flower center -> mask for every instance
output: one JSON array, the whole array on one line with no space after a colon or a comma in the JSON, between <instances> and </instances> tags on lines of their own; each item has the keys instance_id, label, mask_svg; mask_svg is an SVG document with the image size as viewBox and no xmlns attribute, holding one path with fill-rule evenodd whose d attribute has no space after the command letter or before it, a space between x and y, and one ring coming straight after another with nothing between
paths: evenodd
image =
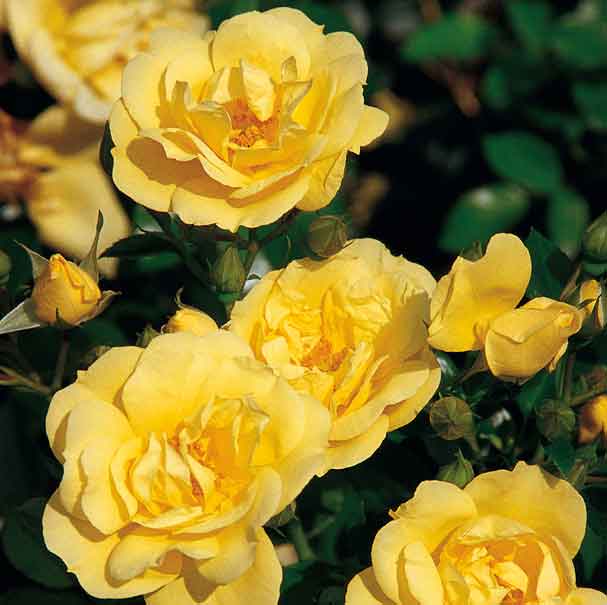
<instances>
[{"instance_id":1,"label":"flower center","mask_svg":"<svg viewBox=\"0 0 607 605\"><path fill-rule=\"evenodd\" d=\"M325 372L334 372L340 367L347 355L348 351L346 347L336 352L333 351L333 346L329 341L322 337L318 342L307 354L301 361L302 365L308 368L317 368Z\"/></svg>"},{"instance_id":2,"label":"flower center","mask_svg":"<svg viewBox=\"0 0 607 605\"><path fill-rule=\"evenodd\" d=\"M230 142L240 147L249 148L262 139L268 142L274 142L278 134L279 126L278 113L276 112L266 121L259 120L243 98L237 98L224 103L223 106L230 116L232 127L230 134Z\"/></svg>"}]
</instances>

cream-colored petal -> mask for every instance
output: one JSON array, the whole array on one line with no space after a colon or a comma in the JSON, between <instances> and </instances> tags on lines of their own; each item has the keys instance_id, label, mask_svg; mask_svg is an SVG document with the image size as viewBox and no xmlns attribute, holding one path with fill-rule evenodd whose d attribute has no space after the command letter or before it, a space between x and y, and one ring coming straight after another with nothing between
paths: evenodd
<instances>
[{"instance_id":1,"label":"cream-colored petal","mask_svg":"<svg viewBox=\"0 0 607 605\"><path fill-rule=\"evenodd\" d=\"M470 496L475 503L480 515L489 514L498 514L525 524L542 534L559 538L572 558L577 552L585 533L586 521L586 509L584 501L577 491L566 480L561 480L543 471L539 467L519 462L513 471L501 470L485 473L475 478L465 487L465 493Z\"/></svg>"}]
</instances>

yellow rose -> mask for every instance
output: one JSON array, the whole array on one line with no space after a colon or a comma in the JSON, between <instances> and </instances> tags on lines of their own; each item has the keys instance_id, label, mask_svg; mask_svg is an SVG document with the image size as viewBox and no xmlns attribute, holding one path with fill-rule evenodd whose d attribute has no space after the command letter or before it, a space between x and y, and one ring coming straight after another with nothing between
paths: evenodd
<instances>
[{"instance_id":1,"label":"yellow rose","mask_svg":"<svg viewBox=\"0 0 607 605\"><path fill-rule=\"evenodd\" d=\"M127 61L147 47L151 32L158 28L171 27L204 34L208 27L208 19L195 11L195 0L82 0L75 2L60 0L5 0L8 28L21 59L30 66L38 79L63 105L70 106L82 119L100 124L107 120L112 104L120 95L121 73Z\"/></svg>"},{"instance_id":2,"label":"yellow rose","mask_svg":"<svg viewBox=\"0 0 607 605\"><path fill-rule=\"evenodd\" d=\"M557 363L566 351L568 344L568 338L580 330L584 315L573 306L547 298L535 298L521 307L500 316L491 323L485 340L485 357L489 368L494 375L503 379L526 379L546 367L552 372L555 368Z\"/></svg>"},{"instance_id":3,"label":"yellow rose","mask_svg":"<svg viewBox=\"0 0 607 605\"><path fill-rule=\"evenodd\" d=\"M115 104L109 122L115 145L113 179L118 188L137 202L156 211L175 211L186 224L215 225L235 232L239 226L256 227L273 222L293 208L309 211L328 205L341 185L348 150L356 153L384 131L388 117L383 111L364 105L363 86L368 75L363 49L354 36L348 33L322 34L322 29L301 12L287 7L241 14L223 22L217 31L202 37L182 32L162 31L153 35L149 50L133 59L123 70L122 99Z\"/></svg>"},{"instance_id":4,"label":"yellow rose","mask_svg":"<svg viewBox=\"0 0 607 605\"><path fill-rule=\"evenodd\" d=\"M162 330L166 333L187 332L200 336L203 336L211 332L218 330L217 324L210 316L203 312L196 309L184 307L178 310L169 320Z\"/></svg>"},{"instance_id":5,"label":"yellow rose","mask_svg":"<svg viewBox=\"0 0 607 605\"><path fill-rule=\"evenodd\" d=\"M347 589L346 605L558 605L607 605L607 597L598 591L577 588L572 559L578 551L585 532L586 511L583 499L569 483L545 473L538 467L519 462L513 471L500 470L482 474L471 481L463 490L450 483L437 481L423 481L413 496L392 514L393 520L377 533L372 548L372 566L353 578Z\"/></svg>"},{"instance_id":6,"label":"yellow rose","mask_svg":"<svg viewBox=\"0 0 607 605\"><path fill-rule=\"evenodd\" d=\"M429 327L429 342L432 347L446 351L457 352L483 349L485 336L490 322L500 315L515 308L523 297L531 277L531 259L528 251L520 239L514 235L501 233L492 237L488 244L485 255L477 261L469 261L459 256L454 263L450 272L439 281L431 302L431 323Z\"/></svg>"},{"instance_id":7,"label":"yellow rose","mask_svg":"<svg viewBox=\"0 0 607 605\"><path fill-rule=\"evenodd\" d=\"M100 235L100 250L104 249L130 233L130 221L117 198L111 183L99 165L98 150L103 128L83 122L62 107L53 106L40 114L26 129L21 128L6 112L0 114L0 200L14 203L23 198L30 218L36 227L40 238L45 244L69 256L81 259L86 256L95 233L95 227L99 210L104 214L104 226ZM117 272L117 259L99 260L100 271L111 277Z\"/></svg>"},{"instance_id":8,"label":"yellow rose","mask_svg":"<svg viewBox=\"0 0 607 605\"><path fill-rule=\"evenodd\" d=\"M276 605L282 573L272 546L261 526L292 501L323 464L329 423L327 411L315 399L299 393L253 357L250 348L233 334L218 330L203 337L187 333L158 335L146 348L128 347L110 349L71 385L55 394L45 423L52 450L65 469L61 484L44 511L43 528L47 548L62 558L87 592L98 598L124 598L144 594L148 605L251 605Z\"/></svg>"},{"instance_id":9,"label":"yellow rose","mask_svg":"<svg viewBox=\"0 0 607 605\"><path fill-rule=\"evenodd\" d=\"M300 391L312 394L329 409L332 419L327 468L345 468L368 458L380 446L387 432L409 423L432 397L440 381L440 368L426 344L429 297L435 285L434 279L426 269L401 257L393 257L381 242L370 239L353 240L334 257L323 261L302 260L292 262L283 270L268 273L233 309L229 328L250 343L256 357L274 368Z\"/></svg>"},{"instance_id":10,"label":"yellow rose","mask_svg":"<svg viewBox=\"0 0 607 605\"><path fill-rule=\"evenodd\" d=\"M607 395L601 395L594 398L582 407L579 418L579 442L583 444L589 443L602 436L603 441L607 443Z\"/></svg>"},{"instance_id":11,"label":"yellow rose","mask_svg":"<svg viewBox=\"0 0 607 605\"><path fill-rule=\"evenodd\" d=\"M579 287L579 291L576 297L576 303L579 305L583 303L587 303L580 309L586 317L590 317L595 309L596 303L601 294L601 285L597 280L591 279L583 282Z\"/></svg>"},{"instance_id":12,"label":"yellow rose","mask_svg":"<svg viewBox=\"0 0 607 605\"><path fill-rule=\"evenodd\" d=\"M38 319L49 324L56 323L58 314L60 319L72 325L76 325L93 316L102 298L102 294L97 284L88 273L73 263L68 261L59 254L54 254L50 259L45 269L35 281L31 297L35 314Z\"/></svg>"}]
</instances>

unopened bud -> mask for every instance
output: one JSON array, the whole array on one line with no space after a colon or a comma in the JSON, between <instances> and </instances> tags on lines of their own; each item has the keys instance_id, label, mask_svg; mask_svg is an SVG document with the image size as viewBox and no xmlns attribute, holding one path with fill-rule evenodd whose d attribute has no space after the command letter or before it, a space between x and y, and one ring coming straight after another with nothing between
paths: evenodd
<instances>
[{"instance_id":1,"label":"unopened bud","mask_svg":"<svg viewBox=\"0 0 607 605\"><path fill-rule=\"evenodd\" d=\"M607 261L607 212L603 212L587 229L583 237L583 249L585 256L594 262L602 263Z\"/></svg>"},{"instance_id":2,"label":"unopened bud","mask_svg":"<svg viewBox=\"0 0 607 605\"><path fill-rule=\"evenodd\" d=\"M591 338L603 331L605 324L607 298L604 285L593 279L589 279L580 284L568 299L567 302L578 308L584 317L582 327L578 334L583 338Z\"/></svg>"},{"instance_id":3,"label":"unopened bud","mask_svg":"<svg viewBox=\"0 0 607 605\"><path fill-rule=\"evenodd\" d=\"M449 482L454 484L463 489L474 477L474 471L471 464L462 454L460 450L457 450L456 459L450 464L442 466L439 470L437 477L438 480Z\"/></svg>"},{"instance_id":4,"label":"unopened bud","mask_svg":"<svg viewBox=\"0 0 607 605\"><path fill-rule=\"evenodd\" d=\"M0 287L6 285L9 280L12 267L11 257L0 249Z\"/></svg>"},{"instance_id":5,"label":"unopened bud","mask_svg":"<svg viewBox=\"0 0 607 605\"><path fill-rule=\"evenodd\" d=\"M607 395L601 395L592 399L582 407L579 417L579 426L578 439L581 444L586 444L591 442L600 437L607 442Z\"/></svg>"},{"instance_id":6,"label":"unopened bud","mask_svg":"<svg viewBox=\"0 0 607 605\"><path fill-rule=\"evenodd\" d=\"M462 438L468 438L474 435L474 430L475 426L473 414L468 404L461 399L451 396L440 399L434 403L430 409L430 423L437 434L445 440L454 440Z\"/></svg>"},{"instance_id":7,"label":"unopened bud","mask_svg":"<svg viewBox=\"0 0 607 605\"><path fill-rule=\"evenodd\" d=\"M315 219L311 224L308 231L307 239L308 245L313 252L319 256L325 258L329 257L339 252L344 246L348 239L348 234L346 224L337 216L326 215Z\"/></svg>"},{"instance_id":8,"label":"unopened bud","mask_svg":"<svg viewBox=\"0 0 607 605\"><path fill-rule=\"evenodd\" d=\"M536 424L541 434L551 441L561 438L567 438L571 433L575 426L575 415L572 409L563 401L550 399L545 401L536 409Z\"/></svg>"},{"instance_id":9,"label":"unopened bud","mask_svg":"<svg viewBox=\"0 0 607 605\"><path fill-rule=\"evenodd\" d=\"M161 334L156 330L149 324L145 326L142 332L138 334L136 346L146 348L150 343L154 339Z\"/></svg>"},{"instance_id":10,"label":"unopened bud","mask_svg":"<svg viewBox=\"0 0 607 605\"><path fill-rule=\"evenodd\" d=\"M240 292L244 285L246 278L246 272L239 252L237 248L230 245L216 262L212 270L212 280L218 290L225 293L233 293Z\"/></svg>"}]
</instances>

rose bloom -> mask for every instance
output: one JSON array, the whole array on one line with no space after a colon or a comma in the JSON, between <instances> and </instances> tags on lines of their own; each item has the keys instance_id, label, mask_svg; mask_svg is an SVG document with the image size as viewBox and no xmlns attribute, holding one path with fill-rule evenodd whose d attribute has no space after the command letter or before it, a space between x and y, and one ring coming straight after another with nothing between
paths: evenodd
<instances>
[{"instance_id":1,"label":"rose bloom","mask_svg":"<svg viewBox=\"0 0 607 605\"><path fill-rule=\"evenodd\" d=\"M268 273L233 309L229 328L249 342L257 358L271 366L301 392L310 393L324 404L331 413L332 421L327 468L345 468L368 458L380 446L387 432L409 423L432 397L440 381L440 370L426 343L429 302L435 283L429 272L421 266L392 255L380 242L369 238L351 241L339 254L325 261L301 260L290 263L285 269Z\"/></svg>"},{"instance_id":2,"label":"rose bloom","mask_svg":"<svg viewBox=\"0 0 607 605\"><path fill-rule=\"evenodd\" d=\"M330 418L324 408L315 399L297 392L254 358L248 346L234 335L218 331L203 337L187 333L167 334L155 337L146 349L126 347L110 349L71 385L54 395L47 417L47 431L53 451L65 468L62 482L46 507L43 518L44 536L48 549L60 556L88 593L99 598L123 598L144 594L148 605L239 604L276 605L282 574L272 546L261 526L293 500L323 464Z\"/></svg>"},{"instance_id":3,"label":"rose bloom","mask_svg":"<svg viewBox=\"0 0 607 605\"><path fill-rule=\"evenodd\" d=\"M463 490L450 483L438 481L423 481L412 498L390 514L394 519L378 532L372 547L372 566L353 578L347 589L345 605L607 605L607 597L596 590L577 588L572 559L578 551L585 532L586 510L583 499L569 483L544 472L538 467L519 462L513 471L500 470L483 474L472 480Z\"/></svg>"},{"instance_id":4,"label":"rose bloom","mask_svg":"<svg viewBox=\"0 0 607 605\"><path fill-rule=\"evenodd\" d=\"M73 3L62 0L5 0L8 29L21 59L31 67L37 78L62 104L70 106L83 119L101 124L107 120L112 104L120 95L121 72L128 60L147 47L150 33L160 27L172 27L203 34L208 28L208 18L197 13L195 0L82 0Z\"/></svg>"},{"instance_id":5,"label":"rose bloom","mask_svg":"<svg viewBox=\"0 0 607 605\"><path fill-rule=\"evenodd\" d=\"M322 28L296 9L280 8L267 11L243 13L223 22L217 31L202 37L182 32L161 30L152 36L149 50L133 59L123 71L122 97L113 108L110 120L114 160L113 179L118 188L139 203L154 210L176 212L186 224L215 225L234 232L241 226L256 227L274 222L291 209L316 210L330 203L341 185L348 150L355 152L384 132L388 118L383 111L364 105L363 86L367 77L367 65L361 45L351 33L323 34Z\"/></svg>"},{"instance_id":6,"label":"rose bloom","mask_svg":"<svg viewBox=\"0 0 607 605\"><path fill-rule=\"evenodd\" d=\"M130 222L117 197L110 181L99 165L98 152L103 128L84 122L62 107L52 106L37 116L31 124L25 125L19 123L5 113L0 113L0 201L12 203L24 201L29 217L34 224L43 243L79 260L85 257L95 235L98 212L103 212L104 226L100 234L99 249L103 250L130 233ZM117 259L100 259L99 270L111 277L117 272Z\"/></svg>"},{"instance_id":7,"label":"rose bloom","mask_svg":"<svg viewBox=\"0 0 607 605\"><path fill-rule=\"evenodd\" d=\"M491 323L487 333L484 352L488 367L495 376L507 380L526 380L545 367L550 371L554 371L558 362L567 350L569 337L577 333L581 328L584 314L571 305L541 297L533 299L519 308L499 316Z\"/></svg>"}]
</instances>

